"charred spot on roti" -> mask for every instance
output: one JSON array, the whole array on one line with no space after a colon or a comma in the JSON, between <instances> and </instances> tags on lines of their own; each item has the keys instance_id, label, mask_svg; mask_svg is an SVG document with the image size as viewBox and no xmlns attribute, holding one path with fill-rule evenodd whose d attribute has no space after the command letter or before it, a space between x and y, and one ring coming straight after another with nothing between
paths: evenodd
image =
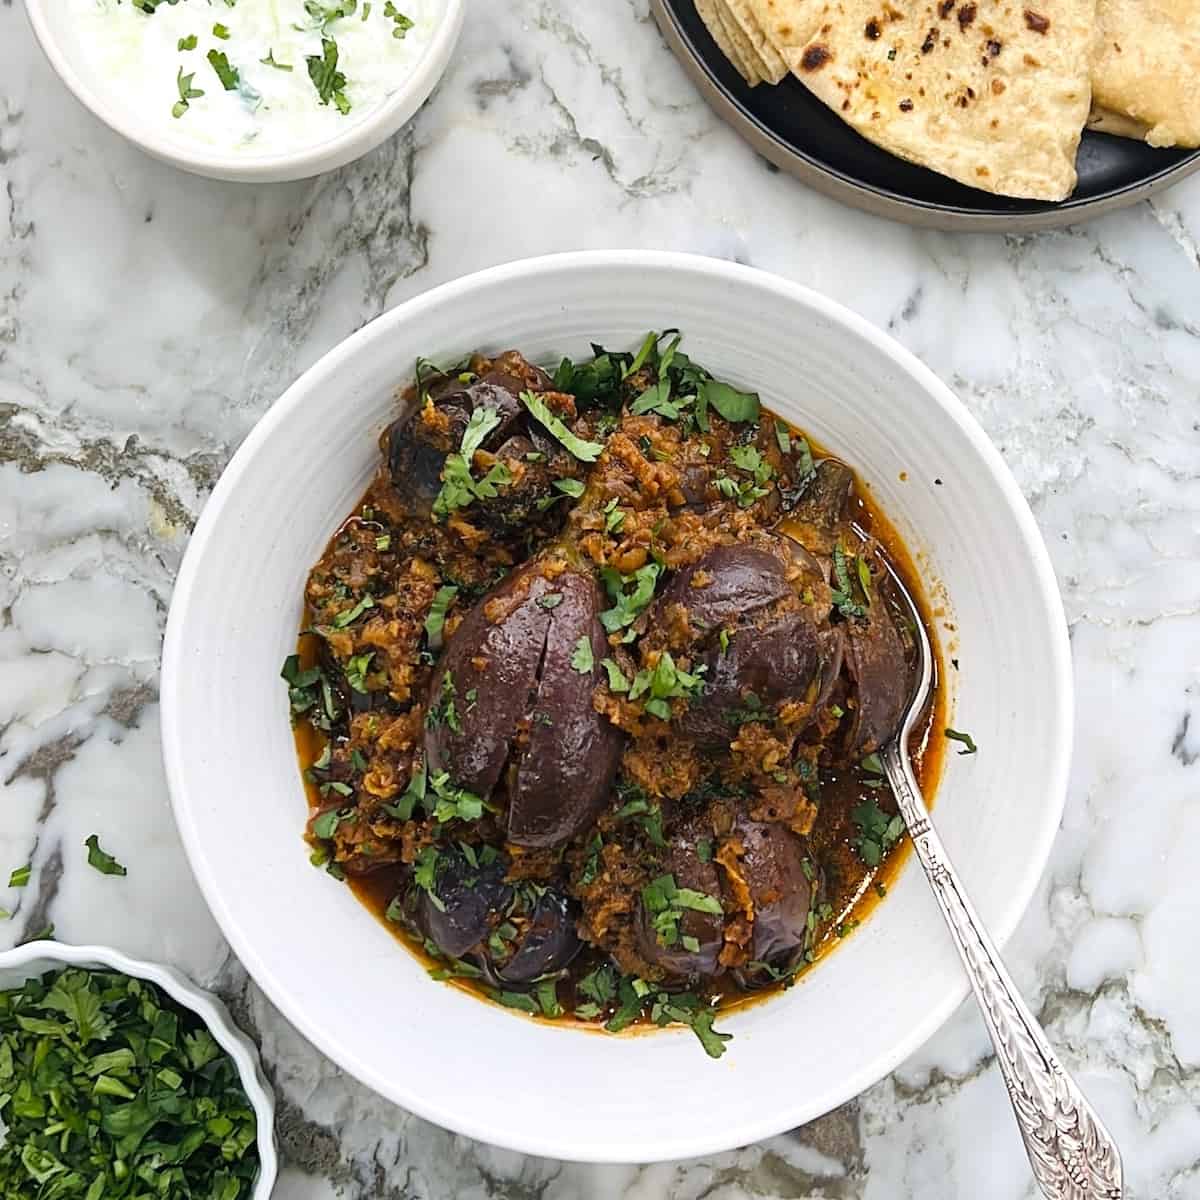
<instances>
[{"instance_id":1,"label":"charred spot on roti","mask_svg":"<svg viewBox=\"0 0 1200 1200\"><path fill-rule=\"evenodd\" d=\"M1042 35L1046 34L1050 28L1050 22L1048 18L1030 9L1025 9L1023 13L1026 26L1031 30Z\"/></svg>"},{"instance_id":2,"label":"charred spot on roti","mask_svg":"<svg viewBox=\"0 0 1200 1200\"><path fill-rule=\"evenodd\" d=\"M801 68L806 71L816 71L833 59L830 52L824 45L816 44L806 48L801 59Z\"/></svg>"},{"instance_id":3,"label":"charred spot on roti","mask_svg":"<svg viewBox=\"0 0 1200 1200\"><path fill-rule=\"evenodd\" d=\"M901 100L898 106L900 111L905 112L912 112L914 105L911 99L906 98Z\"/></svg>"},{"instance_id":4,"label":"charred spot on roti","mask_svg":"<svg viewBox=\"0 0 1200 1200\"><path fill-rule=\"evenodd\" d=\"M922 54L928 54L935 48L939 30L935 27L929 30L921 47Z\"/></svg>"},{"instance_id":5,"label":"charred spot on roti","mask_svg":"<svg viewBox=\"0 0 1200 1200\"><path fill-rule=\"evenodd\" d=\"M977 15L977 5L973 3L964 5L958 12L957 18L960 29L965 31L974 21Z\"/></svg>"},{"instance_id":6,"label":"charred spot on roti","mask_svg":"<svg viewBox=\"0 0 1200 1200\"><path fill-rule=\"evenodd\" d=\"M941 0L938 6L938 11L939 15L942 19L946 19L954 8L956 0Z\"/></svg>"},{"instance_id":7,"label":"charred spot on roti","mask_svg":"<svg viewBox=\"0 0 1200 1200\"><path fill-rule=\"evenodd\" d=\"M865 36L870 40L877 40L881 35L881 31L877 19L873 18L866 23L864 31Z\"/></svg>"},{"instance_id":8,"label":"charred spot on roti","mask_svg":"<svg viewBox=\"0 0 1200 1200\"><path fill-rule=\"evenodd\" d=\"M1004 93L1006 89L1006 85L1003 80L997 79L993 79L991 83L991 89L994 95L1000 95Z\"/></svg>"}]
</instances>

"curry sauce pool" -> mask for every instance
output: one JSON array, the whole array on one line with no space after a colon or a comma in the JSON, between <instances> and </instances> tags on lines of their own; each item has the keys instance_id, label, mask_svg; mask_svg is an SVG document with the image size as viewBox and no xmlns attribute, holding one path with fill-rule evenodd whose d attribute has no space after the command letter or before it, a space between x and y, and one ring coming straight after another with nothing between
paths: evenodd
<instances>
[{"instance_id":1,"label":"curry sauce pool","mask_svg":"<svg viewBox=\"0 0 1200 1200\"><path fill-rule=\"evenodd\" d=\"M405 416L383 433L378 475L309 575L301 650L284 667L312 806L307 829L315 863L339 876L406 941L434 959L433 972L532 1015L619 1030L637 1022L690 1024L712 1056L724 1051L715 1011L789 983L868 913L894 871L903 829L874 754L896 726L911 685L913 639L890 595L886 562L921 596L911 559L847 467L687 357L674 334L648 336L636 353L603 351L548 373L512 352L443 369L419 361ZM913 751L926 795L933 793L941 765L929 715Z\"/></svg>"}]
</instances>

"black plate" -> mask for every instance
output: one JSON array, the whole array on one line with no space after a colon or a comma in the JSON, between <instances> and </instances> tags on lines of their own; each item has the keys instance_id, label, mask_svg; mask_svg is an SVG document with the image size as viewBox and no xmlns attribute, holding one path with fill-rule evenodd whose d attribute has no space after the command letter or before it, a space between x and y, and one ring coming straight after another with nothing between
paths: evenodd
<instances>
[{"instance_id":1,"label":"black plate","mask_svg":"<svg viewBox=\"0 0 1200 1200\"><path fill-rule=\"evenodd\" d=\"M711 38L691 0L652 0L655 16L669 44L716 111L770 161L838 199L883 216L927 227L1021 231L1071 224L1132 203L1200 168L1200 151L1158 150L1137 141L1084 131L1077 162L1078 186L1071 198L1057 204L1005 198L974 190L926 169L908 163L867 142L793 78L750 88Z\"/></svg>"}]
</instances>

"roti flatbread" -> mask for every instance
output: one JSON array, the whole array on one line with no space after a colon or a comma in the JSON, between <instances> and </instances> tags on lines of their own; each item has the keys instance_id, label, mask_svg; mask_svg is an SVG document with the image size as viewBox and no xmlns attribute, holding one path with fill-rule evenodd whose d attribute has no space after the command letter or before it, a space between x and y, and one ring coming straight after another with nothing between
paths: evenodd
<instances>
[{"instance_id":1,"label":"roti flatbread","mask_svg":"<svg viewBox=\"0 0 1200 1200\"><path fill-rule=\"evenodd\" d=\"M742 57L728 31L720 9L720 0L695 0L696 9L698 14L719 48L751 87L756 86L763 78L750 60Z\"/></svg>"},{"instance_id":2,"label":"roti flatbread","mask_svg":"<svg viewBox=\"0 0 1200 1200\"><path fill-rule=\"evenodd\" d=\"M1075 156L1090 106L1090 60L1094 37L1096 0L792 0L747 0L761 28L800 80L819 98L866 138L892 153L977 188L1004 195L1053 201L1065 199L1075 187Z\"/></svg>"},{"instance_id":3,"label":"roti flatbread","mask_svg":"<svg viewBox=\"0 0 1200 1200\"><path fill-rule=\"evenodd\" d=\"M1099 30L1093 67L1093 114L1088 124L1093 128L1143 140L1155 147L1200 147L1200 0L1099 0L1097 15Z\"/></svg>"},{"instance_id":4,"label":"roti flatbread","mask_svg":"<svg viewBox=\"0 0 1200 1200\"><path fill-rule=\"evenodd\" d=\"M765 80L773 84L779 83L789 72L788 64L769 39L755 16L749 0L724 0L729 14L742 31L755 56L760 73Z\"/></svg>"}]
</instances>

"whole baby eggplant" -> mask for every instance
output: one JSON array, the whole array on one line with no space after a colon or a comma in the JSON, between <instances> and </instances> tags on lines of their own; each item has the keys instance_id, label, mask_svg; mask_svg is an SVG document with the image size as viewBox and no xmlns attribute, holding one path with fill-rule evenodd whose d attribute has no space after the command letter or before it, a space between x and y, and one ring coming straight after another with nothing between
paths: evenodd
<instances>
[{"instance_id":1,"label":"whole baby eggplant","mask_svg":"<svg viewBox=\"0 0 1200 1200\"><path fill-rule=\"evenodd\" d=\"M737 869L748 889L754 912L749 961L783 969L793 965L804 951L809 932L809 915L817 885L816 872L804 840L781 824L755 822L743 816L735 824L734 835L741 848ZM747 968L738 971L739 982L745 986L768 974L760 968Z\"/></svg>"},{"instance_id":2,"label":"whole baby eggplant","mask_svg":"<svg viewBox=\"0 0 1200 1200\"><path fill-rule=\"evenodd\" d=\"M552 888L546 888L538 897L513 953L506 963L493 971L497 979L503 985L516 986L527 985L542 977L564 969L582 948L576 929L576 915L574 903L566 896Z\"/></svg>"},{"instance_id":3,"label":"whole baby eggplant","mask_svg":"<svg viewBox=\"0 0 1200 1200\"><path fill-rule=\"evenodd\" d=\"M512 887L505 882L506 863L499 858L486 865L472 865L459 847L452 847L440 851L437 857L432 891L414 886L410 892L414 908L414 922L421 933L433 941L443 953L453 958L461 958L482 944L513 897Z\"/></svg>"},{"instance_id":4,"label":"whole baby eggplant","mask_svg":"<svg viewBox=\"0 0 1200 1200\"><path fill-rule=\"evenodd\" d=\"M596 580L581 571L539 559L519 567L470 612L452 638L431 681L425 746L431 771L447 771L457 785L487 797L503 781L507 787L509 841L525 847L553 847L565 842L591 824L607 800L617 766L622 735L592 705L606 643L598 617L603 601ZM583 642L591 648L592 667L580 672L572 663ZM446 708L453 702L453 720Z\"/></svg>"},{"instance_id":5,"label":"whole baby eggplant","mask_svg":"<svg viewBox=\"0 0 1200 1200\"><path fill-rule=\"evenodd\" d=\"M395 422L385 431L382 439L394 488L415 512L428 514L441 488L441 475L447 455L459 448L472 414L481 407L493 410L500 419L481 444L483 449L494 450L524 429L529 420L519 394L524 390L543 391L550 387L549 377L511 351L494 361L490 370L479 376L438 375L423 389L442 419L435 427L425 422L420 404L413 411Z\"/></svg>"},{"instance_id":6,"label":"whole baby eggplant","mask_svg":"<svg viewBox=\"0 0 1200 1200\"><path fill-rule=\"evenodd\" d=\"M505 881L508 863L502 856L485 863L476 855L473 863L458 846L439 851L432 891L411 885L407 896L413 925L450 958L465 958L477 966L488 980L497 985L521 987L567 966L579 951L573 902L553 889L539 889L530 909L524 893ZM518 927L518 936L512 944L503 961L498 963L488 938L508 919Z\"/></svg>"},{"instance_id":7,"label":"whole baby eggplant","mask_svg":"<svg viewBox=\"0 0 1200 1200\"><path fill-rule=\"evenodd\" d=\"M778 704L790 700L813 700L830 687L841 666L842 634L830 626L821 605L802 598L821 584L820 572L808 570L808 556L785 540L776 538L759 545L716 546L693 565L678 572L664 591L660 605L680 605L686 612L689 629L696 640L692 670L703 667L704 688L678 720L681 732L702 747L714 749L728 745L742 721L761 711L768 720Z\"/></svg>"}]
</instances>

